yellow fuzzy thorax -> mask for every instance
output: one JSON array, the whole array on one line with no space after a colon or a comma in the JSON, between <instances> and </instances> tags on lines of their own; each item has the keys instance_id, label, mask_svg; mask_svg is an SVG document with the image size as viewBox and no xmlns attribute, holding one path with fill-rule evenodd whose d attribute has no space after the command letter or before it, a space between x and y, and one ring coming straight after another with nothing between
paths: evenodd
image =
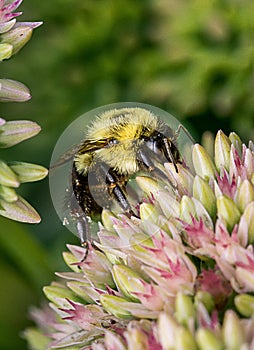
<instances>
[{"instance_id":1,"label":"yellow fuzzy thorax","mask_svg":"<svg viewBox=\"0 0 254 350\"><path fill-rule=\"evenodd\" d=\"M141 108L124 108L122 109L117 109L108 111L99 116L88 130L87 138L93 140L98 140L102 138L115 138L120 141L138 139L143 127L145 127L150 130L156 130L158 126L158 118L153 114L149 111Z\"/></svg>"}]
</instances>

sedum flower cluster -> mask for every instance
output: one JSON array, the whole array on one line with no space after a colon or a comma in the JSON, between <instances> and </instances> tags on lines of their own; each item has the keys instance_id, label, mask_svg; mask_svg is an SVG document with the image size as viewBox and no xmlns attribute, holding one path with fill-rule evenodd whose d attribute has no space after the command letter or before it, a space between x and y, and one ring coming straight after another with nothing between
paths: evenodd
<instances>
[{"instance_id":1,"label":"sedum flower cluster","mask_svg":"<svg viewBox=\"0 0 254 350\"><path fill-rule=\"evenodd\" d=\"M47 174L47 169L41 166L23 162L6 162L0 159L0 215L19 221L34 223L40 221L40 216L23 198L16 193L16 189L22 183L36 181L44 178ZM4 0L0 0L0 61L8 59L17 53L29 40L32 34L33 29L41 25L42 22L17 22L15 18L23 13L19 12L14 12L22 2L22 0L8 1ZM24 120L14 121L10 121L0 118L0 148L5 148L13 146L39 133L41 129L39 125L31 121ZM29 90L24 84L10 79L0 79L0 102L25 102L31 98Z\"/></svg>"},{"instance_id":2,"label":"sedum flower cluster","mask_svg":"<svg viewBox=\"0 0 254 350\"><path fill-rule=\"evenodd\" d=\"M4 0L0 0L0 61L11 58L14 55L28 42L31 37L34 28L40 26L43 22L17 22L16 17L20 16L23 12L13 12L19 7L23 0L16 0L12 1ZM6 91L7 95L5 96L5 100L15 100L21 101L25 100L29 98L29 94L28 90L26 91L20 91L21 95L19 97L18 93L13 95L8 94L8 91ZM4 95L1 87L1 100L4 100ZM5 85L5 80L0 83Z\"/></svg>"},{"instance_id":3,"label":"sedum flower cluster","mask_svg":"<svg viewBox=\"0 0 254 350\"><path fill-rule=\"evenodd\" d=\"M32 350L50 349L87 350L223 350L254 350L254 219L254 149L252 141L247 147L234 132L227 136L219 130L214 143L214 155L210 156L200 144L194 144L192 151L193 170L183 164L178 164L178 174L171 164L166 164L164 169L169 181L164 183L150 177L140 176L136 178L139 187L147 194L139 208L140 218L115 215L105 209L102 214L102 223L99 228L98 241L90 245L87 257L85 248L69 245L69 251L62 254L72 272L57 273L59 280L43 289L50 303L40 309L32 309L31 316L38 326L26 330L24 334ZM176 180L176 186L171 185Z\"/></svg>"}]
</instances>

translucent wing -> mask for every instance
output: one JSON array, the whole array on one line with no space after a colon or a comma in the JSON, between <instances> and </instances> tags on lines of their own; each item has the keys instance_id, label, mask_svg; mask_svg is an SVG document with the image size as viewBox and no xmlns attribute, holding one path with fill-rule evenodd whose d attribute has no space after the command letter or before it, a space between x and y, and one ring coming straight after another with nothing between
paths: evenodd
<instances>
[{"instance_id":1,"label":"translucent wing","mask_svg":"<svg viewBox=\"0 0 254 350\"><path fill-rule=\"evenodd\" d=\"M85 154L83 153L93 152L104 147L108 144L108 140L102 139L104 140L95 140L97 141L86 140L82 142L77 145L75 145L68 150L61 156L59 157L57 161L50 166L50 170L53 170L66 163L74 159L75 154L78 153Z\"/></svg>"},{"instance_id":2,"label":"translucent wing","mask_svg":"<svg viewBox=\"0 0 254 350\"><path fill-rule=\"evenodd\" d=\"M94 141L89 140L85 140L80 146L78 152L82 154L89 152L93 152L100 149L104 147L108 144L109 140L107 139L102 139Z\"/></svg>"}]
</instances>

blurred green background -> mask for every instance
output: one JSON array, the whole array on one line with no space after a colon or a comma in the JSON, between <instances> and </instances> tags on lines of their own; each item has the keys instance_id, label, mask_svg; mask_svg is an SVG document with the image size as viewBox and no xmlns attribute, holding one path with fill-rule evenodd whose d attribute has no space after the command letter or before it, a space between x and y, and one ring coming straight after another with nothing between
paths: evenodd
<instances>
[{"instance_id":1,"label":"blurred green background","mask_svg":"<svg viewBox=\"0 0 254 350\"><path fill-rule=\"evenodd\" d=\"M3 152L2 158L32 162L48 166L54 145L63 131L75 118L89 110L105 104L126 101L144 102L166 110L182 121L198 142L204 131L209 130L214 133L220 128L227 134L234 129L246 141L254 138L254 69L254 2L250 0L198 0L194 1L174 0L116 0L54 0L48 1L26 0L19 9L24 12L20 20L44 20L44 25L36 30L30 43L13 59L2 63L1 77L14 79L25 83L31 90L33 97L31 101L21 104L13 103L1 104L1 117L8 119L28 119L38 122L43 131L36 137ZM78 243L77 239L63 228L52 207L47 180L38 183L22 185L21 194L32 203L42 216L42 223L34 226L15 223L5 219L0 219L0 271L1 275L0 304L0 346L1 350L26 349L26 344L18 337L21 330L28 325L27 312L29 304L38 304L42 298L41 287L53 280L53 271L64 269L61 256L66 243Z\"/></svg>"}]
</instances>

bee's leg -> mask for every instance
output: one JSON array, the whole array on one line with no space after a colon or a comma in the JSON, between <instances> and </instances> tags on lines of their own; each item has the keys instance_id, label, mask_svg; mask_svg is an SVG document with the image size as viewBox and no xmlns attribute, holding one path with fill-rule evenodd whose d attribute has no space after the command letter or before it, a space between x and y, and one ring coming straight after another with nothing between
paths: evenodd
<instances>
[{"instance_id":1,"label":"bee's leg","mask_svg":"<svg viewBox=\"0 0 254 350\"><path fill-rule=\"evenodd\" d=\"M88 240L90 233L89 218L82 210L78 205L77 201L76 200L73 195L69 204L70 214L71 217L75 223L77 231L77 234L80 241L81 246L85 248L86 252L84 257L82 261L86 259L88 252L89 245L88 244Z\"/></svg>"},{"instance_id":2,"label":"bee's leg","mask_svg":"<svg viewBox=\"0 0 254 350\"><path fill-rule=\"evenodd\" d=\"M88 253L89 249L88 238L88 233L90 229L89 227L88 218L83 214L82 214L76 219L76 223L77 231L80 241L81 246L85 249L85 254L81 261L82 262L86 260Z\"/></svg>"},{"instance_id":3,"label":"bee's leg","mask_svg":"<svg viewBox=\"0 0 254 350\"><path fill-rule=\"evenodd\" d=\"M108 173L106 178L109 183L110 188L111 187L110 191L113 195L123 210L134 216L136 216L132 209L130 204L126 197L126 196L124 192L121 188L112 174Z\"/></svg>"},{"instance_id":4,"label":"bee's leg","mask_svg":"<svg viewBox=\"0 0 254 350\"><path fill-rule=\"evenodd\" d=\"M81 214L77 220L76 224L77 230L81 245L84 247L87 245L88 237L88 233L90 229L89 226L88 222L88 218L83 214L82 215Z\"/></svg>"},{"instance_id":5,"label":"bee's leg","mask_svg":"<svg viewBox=\"0 0 254 350\"><path fill-rule=\"evenodd\" d=\"M136 215L133 211L129 202L123 190L119 184L119 180L116 173L111 169L106 169L106 167L102 166L102 170L103 170L105 175L109 193L116 199L122 209L130 214L134 216L136 216Z\"/></svg>"},{"instance_id":6,"label":"bee's leg","mask_svg":"<svg viewBox=\"0 0 254 350\"><path fill-rule=\"evenodd\" d=\"M156 166L153 159L153 154L151 150L147 147L143 147L143 148L139 150L138 155L138 159L141 169L152 173L160 179L164 181L167 180L168 182L168 179L166 175L157 167Z\"/></svg>"},{"instance_id":7,"label":"bee's leg","mask_svg":"<svg viewBox=\"0 0 254 350\"><path fill-rule=\"evenodd\" d=\"M162 143L163 141L162 148L162 149L168 161L170 161L174 166L176 172L178 173L178 169L177 166L176 161L173 154L171 150L171 143L168 138L163 138Z\"/></svg>"}]
</instances>

